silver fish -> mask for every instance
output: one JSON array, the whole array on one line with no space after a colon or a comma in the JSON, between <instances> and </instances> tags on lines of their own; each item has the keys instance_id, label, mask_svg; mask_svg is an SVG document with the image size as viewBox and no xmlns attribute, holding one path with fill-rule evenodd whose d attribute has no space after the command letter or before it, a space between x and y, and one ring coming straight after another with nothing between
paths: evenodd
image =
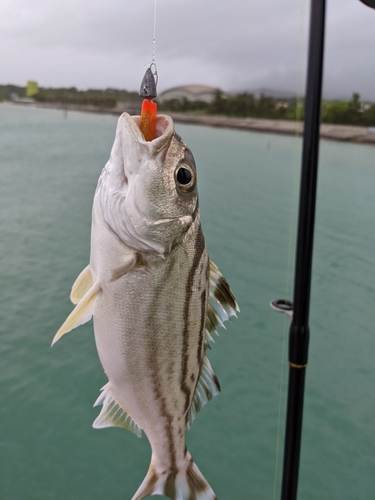
<instances>
[{"instance_id":1,"label":"silver fish","mask_svg":"<svg viewBox=\"0 0 375 500\"><path fill-rule=\"evenodd\" d=\"M93 318L97 350L108 380L95 404L103 406L93 428L116 426L125 427L140 436L143 429L152 446L152 457L148 473L132 500L139 500L150 495L165 495L173 500L215 500L215 494L193 461L185 445L185 432L202 406L218 393L220 387L206 354L212 334L239 309L227 282L208 256L201 227L198 203L196 166L191 152L175 132L172 118L158 115L156 139L146 142L139 128L140 117L132 117L125 113L119 119L110 158L99 179L93 203L90 262L74 283L70 298L76 306L54 337L53 344L67 332Z\"/></svg>"}]
</instances>

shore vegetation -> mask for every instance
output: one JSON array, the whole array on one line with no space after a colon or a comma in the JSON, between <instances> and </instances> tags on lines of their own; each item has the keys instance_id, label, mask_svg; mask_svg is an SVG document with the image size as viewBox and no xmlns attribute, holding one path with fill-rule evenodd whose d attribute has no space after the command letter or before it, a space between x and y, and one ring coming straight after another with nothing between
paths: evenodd
<instances>
[{"instance_id":1,"label":"shore vegetation","mask_svg":"<svg viewBox=\"0 0 375 500\"><path fill-rule=\"evenodd\" d=\"M302 121L304 116L304 104L303 99L296 98L288 99L279 99L262 94L257 99L253 94L245 92L227 96L217 89L214 100L209 103L202 101L190 101L186 98L163 101L160 105L160 109L164 111L191 113L210 115L219 115L237 117L245 117ZM367 126L375 126L375 103L368 103L362 102L358 93L353 93L351 100L347 101L323 101L321 116L323 123Z\"/></svg>"},{"instance_id":2,"label":"shore vegetation","mask_svg":"<svg viewBox=\"0 0 375 500\"><path fill-rule=\"evenodd\" d=\"M302 121L304 114L304 103L302 98L296 98L280 99L262 94L257 98L251 93L245 92L229 95L218 89L213 100L209 103L201 100L191 101L186 98L166 100L159 103L159 110L163 112L174 112L207 115L219 115L223 116L260 118L278 120ZM79 90L75 87L67 88L47 88L39 87L32 97L36 102L47 103L57 103L63 106L93 106L99 109L114 109L118 103L131 103L139 106L142 101L137 92L108 88L104 90L98 89ZM353 93L352 98L348 101L335 100L322 102L321 118L323 123L375 127L375 103L361 101L359 93ZM17 96L23 98L27 93L27 88L14 85L0 85L0 101L9 100L16 100Z\"/></svg>"},{"instance_id":3,"label":"shore vegetation","mask_svg":"<svg viewBox=\"0 0 375 500\"><path fill-rule=\"evenodd\" d=\"M112 88L108 88L104 90L98 89L79 90L75 87L67 88L47 88L39 87L38 92L31 95L36 102L47 103L58 103L63 106L71 105L84 106L94 106L102 109L106 108L110 109L116 107L118 102L137 102L141 103L142 100L136 92L130 92L126 90L120 90ZM14 100L18 97L22 98L27 95L27 88L13 85L0 85L0 101L7 100Z\"/></svg>"}]
</instances>

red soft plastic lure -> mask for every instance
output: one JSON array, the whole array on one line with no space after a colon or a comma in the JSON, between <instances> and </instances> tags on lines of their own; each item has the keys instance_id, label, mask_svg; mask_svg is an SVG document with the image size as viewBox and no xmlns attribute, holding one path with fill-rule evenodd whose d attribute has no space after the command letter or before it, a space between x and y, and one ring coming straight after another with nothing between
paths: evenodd
<instances>
[{"instance_id":1,"label":"red soft plastic lure","mask_svg":"<svg viewBox=\"0 0 375 500\"><path fill-rule=\"evenodd\" d=\"M153 100L148 99L144 99L142 105L141 114L141 118L139 127L143 134L146 141L151 141L155 138L156 132L157 108L157 104L152 101Z\"/></svg>"}]
</instances>

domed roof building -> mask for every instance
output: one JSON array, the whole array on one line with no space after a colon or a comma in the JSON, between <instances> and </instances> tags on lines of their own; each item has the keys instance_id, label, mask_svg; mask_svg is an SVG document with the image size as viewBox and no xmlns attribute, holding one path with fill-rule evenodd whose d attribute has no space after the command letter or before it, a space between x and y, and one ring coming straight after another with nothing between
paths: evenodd
<instances>
[{"instance_id":1,"label":"domed roof building","mask_svg":"<svg viewBox=\"0 0 375 500\"><path fill-rule=\"evenodd\" d=\"M181 99L185 98L190 101L195 101L199 100L207 102L211 102L215 98L215 94L218 89L210 86L202 85L185 85L183 86L179 86L168 89L160 93L158 97L158 101L161 102L168 100L175 99Z\"/></svg>"}]
</instances>

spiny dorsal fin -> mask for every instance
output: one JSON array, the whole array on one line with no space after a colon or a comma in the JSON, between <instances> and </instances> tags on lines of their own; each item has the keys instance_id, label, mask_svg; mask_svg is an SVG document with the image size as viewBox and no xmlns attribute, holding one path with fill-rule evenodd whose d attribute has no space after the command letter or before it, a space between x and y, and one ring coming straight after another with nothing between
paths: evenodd
<instances>
[{"instance_id":1,"label":"spiny dorsal fin","mask_svg":"<svg viewBox=\"0 0 375 500\"><path fill-rule=\"evenodd\" d=\"M225 328L224 322L230 319L231 316L235 316L239 309L236 301L227 282L214 263L210 260L210 291L206 317L205 331L206 335L205 346L205 351L210 348L209 342L214 340L210 334L217 333L218 326ZM187 427L190 427L198 411L211 399L220 391L220 385L218 380L212 369L210 362L205 354L203 359L200 377L196 387L192 402L187 418Z\"/></svg>"},{"instance_id":2,"label":"spiny dorsal fin","mask_svg":"<svg viewBox=\"0 0 375 500\"><path fill-rule=\"evenodd\" d=\"M95 304L96 300L98 294L101 289L99 284L97 281L86 293L78 303L74 309L67 318L56 334L52 342L52 346L64 335L68 332L77 327L85 323L90 320L93 314Z\"/></svg>"},{"instance_id":3,"label":"spiny dorsal fin","mask_svg":"<svg viewBox=\"0 0 375 500\"><path fill-rule=\"evenodd\" d=\"M90 265L88 265L79 275L75 281L72 287L70 298L73 304L78 304L78 303L92 286L95 281Z\"/></svg>"},{"instance_id":4,"label":"spiny dorsal fin","mask_svg":"<svg viewBox=\"0 0 375 500\"><path fill-rule=\"evenodd\" d=\"M203 406L211 399L219 393L220 389L220 385L218 380L212 369L211 365L206 355L204 355L200 377L198 381L189 412L187 418L187 426L189 429L196 415Z\"/></svg>"},{"instance_id":5,"label":"spiny dorsal fin","mask_svg":"<svg viewBox=\"0 0 375 500\"><path fill-rule=\"evenodd\" d=\"M134 421L124 408L117 402L114 396L109 381L101 390L102 392L94 404L94 406L103 405L101 412L94 422L93 427L97 429L115 426L118 427L122 427L131 431L139 437L142 435L141 429L138 424Z\"/></svg>"},{"instance_id":6,"label":"spiny dorsal fin","mask_svg":"<svg viewBox=\"0 0 375 500\"><path fill-rule=\"evenodd\" d=\"M231 316L237 316L236 312L239 312L239 308L228 283L214 263L210 260L210 290L206 321L206 333L208 340L212 340L211 334L216 333L217 335L217 327L222 325L225 329L224 322L230 319Z\"/></svg>"}]
</instances>

